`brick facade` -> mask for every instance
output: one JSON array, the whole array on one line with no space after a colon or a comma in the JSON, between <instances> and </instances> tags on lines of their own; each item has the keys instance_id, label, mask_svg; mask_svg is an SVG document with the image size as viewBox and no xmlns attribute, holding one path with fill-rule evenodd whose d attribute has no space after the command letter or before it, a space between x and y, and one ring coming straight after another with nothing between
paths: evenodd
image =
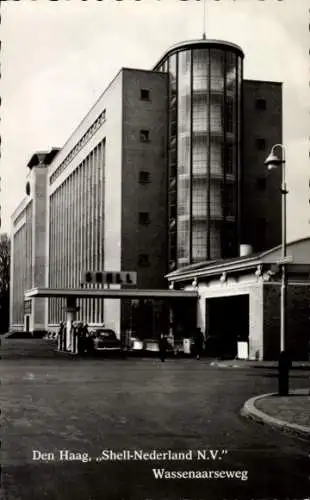
<instances>
[{"instance_id":1,"label":"brick facade","mask_svg":"<svg viewBox=\"0 0 310 500\"><path fill-rule=\"evenodd\" d=\"M287 329L285 345L294 360L308 360L308 344L310 341L310 286L300 285L288 285L287 294ZM277 359L280 347L280 283L273 283L275 284L266 283L263 288L264 340L264 360L271 360Z\"/></svg>"},{"instance_id":2,"label":"brick facade","mask_svg":"<svg viewBox=\"0 0 310 500\"><path fill-rule=\"evenodd\" d=\"M280 192L281 178L281 169L268 171L264 163L273 145L282 142L282 83L244 80L243 85L243 120L242 175L242 191L241 210L242 216L241 229L242 243L252 245L255 252L272 248L281 243L281 196ZM266 109L260 109L257 103L263 101Z\"/></svg>"}]
</instances>

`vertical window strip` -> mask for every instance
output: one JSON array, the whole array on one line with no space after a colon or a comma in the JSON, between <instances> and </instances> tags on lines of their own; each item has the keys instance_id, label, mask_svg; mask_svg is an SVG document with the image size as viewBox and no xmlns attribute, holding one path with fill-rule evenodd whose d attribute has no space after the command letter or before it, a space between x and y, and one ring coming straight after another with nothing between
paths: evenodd
<instances>
[{"instance_id":1,"label":"vertical window strip","mask_svg":"<svg viewBox=\"0 0 310 500\"><path fill-rule=\"evenodd\" d=\"M86 263L86 255L85 251L86 245L85 241L86 239L86 209L87 211L86 202L86 190L87 186L86 179L86 160L84 160L82 164L82 205L81 203L82 209L82 238L81 251L82 255L81 264L81 272L87 272ZM86 322L86 318L85 314L86 310L86 299L82 299L82 312L81 321Z\"/></svg>"},{"instance_id":2,"label":"vertical window strip","mask_svg":"<svg viewBox=\"0 0 310 500\"><path fill-rule=\"evenodd\" d=\"M101 163L102 164L101 171L101 191L102 195L101 212L101 239L102 259L102 269L104 269L105 263L104 241L105 219L105 176L106 154L106 141L104 140L102 144L102 148ZM104 315L104 301L102 298L101 303L101 323L104 323L105 318Z\"/></svg>"},{"instance_id":3,"label":"vertical window strip","mask_svg":"<svg viewBox=\"0 0 310 500\"><path fill-rule=\"evenodd\" d=\"M90 246L89 237L90 223L89 219L90 213L90 155L86 159L86 166L85 164L86 172L86 200L85 209L86 213L85 234L86 235L85 242L85 258L86 270L90 270L90 263L89 258ZM89 301L90 300L86 299L86 323L89 323ZM89 287L89 285L86 286Z\"/></svg>"},{"instance_id":4,"label":"vertical window strip","mask_svg":"<svg viewBox=\"0 0 310 500\"><path fill-rule=\"evenodd\" d=\"M90 178L91 182L90 203L91 203L90 208L90 220L91 218L90 225L90 254L91 270L94 271L96 270L94 259L95 259L94 231L95 227L95 218L94 216L95 202L95 154L96 150L94 149L91 155L91 174ZM90 314L90 323L94 323L95 307L94 299L91 299L90 302L91 307Z\"/></svg>"},{"instance_id":5,"label":"vertical window strip","mask_svg":"<svg viewBox=\"0 0 310 500\"><path fill-rule=\"evenodd\" d=\"M208 58L207 65L208 69L207 74L208 74L207 81L207 101L208 109L207 142L206 146L207 150L207 190L208 188L207 195L207 236L206 240L207 250L207 259L211 259L211 215L210 213L211 209L210 205L211 187L211 130L211 92L211 54L209 49L208 52Z\"/></svg>"},{"instance_id":6,"label":"vertical window strip","mask_svg":"<svg viewBox=\"0 0 310 500\"><path fill-rule=\"evenodd\" d=\"M94 212L95 220L94 233L95 255L95 269L101 270L99 267L99 253L98 230L98 182L99 178L98 174L98 162L99 148L98 144L95 151L95 164L94 168L95 168L94 172L95 178L95 207ZM94 299L95 307L95 323L98 324L98 299Z\"/></svg>"},{"instance_id":7,"label":"vertical window strip","mask_svg":"<svg viewBox=\"0 0 310 500\"><path fill-rule=\"evenodd\" d=\"M194 53L192 49L190 52L190 87L189 91L190 97L190 131L189 129L190 137L190 154L189 163L190 174L189 197L189 202L190 212L189 221L190 226L189 231L189 263L193 262L192 261L193 251L193 193L193 134L193 55Z\"/></svg>"}]
</instances>

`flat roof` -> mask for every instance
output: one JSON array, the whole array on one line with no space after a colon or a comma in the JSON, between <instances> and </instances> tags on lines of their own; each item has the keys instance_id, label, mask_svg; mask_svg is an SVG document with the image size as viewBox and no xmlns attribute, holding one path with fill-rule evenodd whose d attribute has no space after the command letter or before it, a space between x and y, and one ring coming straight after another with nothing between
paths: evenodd
<instances>
[{"instance_id":1,"label":"flat roof","mask_svg":"<svg viewBox=\"0 0 310 500\"><path fill-rule=\"evenodd\" d=\"M25 291L24 295L26 299L35 297L56 298L67 298L71 297L82 298L112 298L116 299L129 298L135 299L140 298L155 298L159 299L164 298L170 299L193 298L198 298L198 291L193 291L158 289L153 290L145 289L138 289L134 288L128 289L120 289L106 288L104 289L92 288L35 288L30 290Z\"/></svg>"}]
</instances>

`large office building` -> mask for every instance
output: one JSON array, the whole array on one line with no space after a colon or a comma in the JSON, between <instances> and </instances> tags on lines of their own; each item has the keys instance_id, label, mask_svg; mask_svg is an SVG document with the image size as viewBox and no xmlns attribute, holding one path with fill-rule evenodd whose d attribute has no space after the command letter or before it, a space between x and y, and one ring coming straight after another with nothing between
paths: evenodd
<instances>
[{"instance_id":1,"label":"large office building","mask_svg":"<svg viewBox=\"0 0 310 500\"><path fill-rule=\"evenodd\" d=\"M239 256L240 246L259 252L279 244L281 226L280 171L267 176L264 160L271 146L282 141L282 84L277 82L243 80L244 55L242 49L233 43L204 39L181 43L169 49L151 70L122 69L110 84L62 148L33 154L28 164L27 195L12 216L11 329L53 329L64 319L65 305L62 299L34 298L24 302L24 291L39 286L49 288L75 288L80 286L82 273L88 271L136 271L138 289L167 289L166 275L189 265ZM90 325L106 324L119 332L132 327L136 301L80 299L78 318ZM146 320L156 329L156 321L151 319L148 311ZM163 304L157 303L157 316L161 316ZM152 317L156 316L156 308L153 303Z\"/></svg>"}]
</instances>

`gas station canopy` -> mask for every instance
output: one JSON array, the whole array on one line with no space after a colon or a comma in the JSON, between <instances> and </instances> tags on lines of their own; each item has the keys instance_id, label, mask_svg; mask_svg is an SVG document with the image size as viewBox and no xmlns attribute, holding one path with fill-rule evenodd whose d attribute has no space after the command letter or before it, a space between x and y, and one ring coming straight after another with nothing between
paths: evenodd
<instances>
[{"instance_id":1,"label":"gas station canopy","mask_svg":"<svg viewBox=\"0 0 310 500\"><path fill-rule=\"evenodd\" d=\"M171 290L163 289L164 290L156 289L157 290L140 289L132 288L134 289L92 288L33 288L33 289L25 291L25 299L28 299L36 297L55 298L84 298L131 299L183 299L185 298L198 299L198 291Z\"/></svg>"}]
</instances>

